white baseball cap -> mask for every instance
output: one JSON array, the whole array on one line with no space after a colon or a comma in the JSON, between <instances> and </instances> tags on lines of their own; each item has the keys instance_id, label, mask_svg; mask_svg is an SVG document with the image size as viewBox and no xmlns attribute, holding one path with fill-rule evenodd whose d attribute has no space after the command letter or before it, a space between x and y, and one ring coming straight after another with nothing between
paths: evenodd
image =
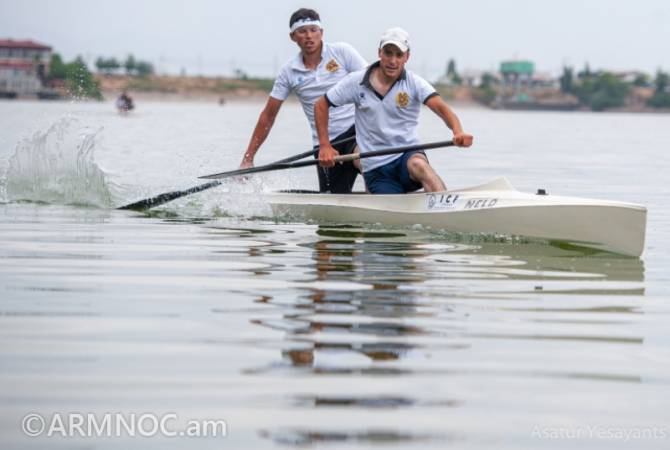
<instances>
[{"instance_id":1,"label":"white baseball cap","mask_svg":"<svg viewBox=\"0 0 670 450\"><path fill-rule=\"evenodd\" d=\"M380 49L389 44L393 44L397 46L403 53L409 50L409 33L403 29L398 27L394 27L386 30L382 35L379 47Z\"/></svg>"}]
</instances>

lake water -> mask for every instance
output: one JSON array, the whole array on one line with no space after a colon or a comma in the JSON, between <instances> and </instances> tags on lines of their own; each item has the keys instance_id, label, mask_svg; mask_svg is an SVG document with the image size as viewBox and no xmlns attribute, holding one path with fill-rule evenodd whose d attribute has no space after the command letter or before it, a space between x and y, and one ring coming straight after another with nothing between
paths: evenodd
<instances>
[{"instance_id":1,"label":"lake water","mask_svg":"<svg viewBox=\"0 0 670 450\"><path fill-rule=\"evenodd\" d=\"M0 110L0 439L3 448L345 448L668 448L670 444L670 256L669 169L670 115L499 112L470 107L455 108L467 130L476 136L473 148L434 150L428 156L451 188L475 185L504 174L518 189L642 203L649 209L645 253L638 259L510 239L457 236L419 228L276 222L262 194L273 189L317 187L313 168L256 176L244 183L233 181L142 214L112 208L149 196L202 183L196 176L237 168L262 103L143 103L130 116L117 115L111 102L75 104L1 101ZM53 426L56 416L151 414L169 418L173 428L201 419L225 421L227 437L131 436L87 438L60 432L29 437L21 424L31 412ZM311 148L307 125L298 104L286 104L256 162L267 163ZM449 139L450 133L428 110L422 116L420 135L425 142Z\"/></svg>"}]
</instances>

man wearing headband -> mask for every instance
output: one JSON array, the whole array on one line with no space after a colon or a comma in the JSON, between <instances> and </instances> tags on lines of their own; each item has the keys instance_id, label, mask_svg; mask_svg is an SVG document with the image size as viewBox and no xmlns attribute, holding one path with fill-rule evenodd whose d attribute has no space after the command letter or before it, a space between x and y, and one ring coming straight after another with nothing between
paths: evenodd
<instances>
[{"instance_id":1,"label":"man wearing headband","mask_svg":"<svg viewBox=\"0 0 670 450\"><path fill-rule=\"evenodd\" d=\"M401 28L391 28L382 35L378 52L380 60L365 69L349 75L328 91L315 105L315 118L320 144L319 163L326 167L334 167L334 158L338 152L328 143L329 108L337 108L343 105L355 105L355 121L358 145L361 153L388 148L419 144L417 128L420 109L423 103L440 117L453 132L453 142L460 147L469 147L474 139L471 135L464 133L459 119L427 81L404 68L410 53L409 34ZM390 194L411 192L423 188L427 192L446 191L444 183L430 165L423 150L405 153L367 158L361 160L365 182L368 190L372 193Z\"/></svg>"},{"instance_id":2,"label":"man wearing headband","mask_svg":"<svg viewBox=\"0 0 670 450\"><path fill-rule=\"evenodd\" d=\"M252 167L255 154L268 135L283 102L293 90L296 94L311 126L313 144L317 146L318 140L314 120L314 104L325 92L348 74L363 68L368 64L353 47L345 43L327 43L323 41L323 30L317 11L302 8L293 13L289 21L290 37L300 48L300 53L284 65L278 74L266 105L258 120L241 164L241 168ZM359 171L351 162L331 168L317 167L320 192L350 193ZM334 142L347 138L355 137L353 104L330 110L329 125L324 133ZM351 139L335 147L343 154L351 153L356 147L355 139Z\"/></svg>"}]
</instances>

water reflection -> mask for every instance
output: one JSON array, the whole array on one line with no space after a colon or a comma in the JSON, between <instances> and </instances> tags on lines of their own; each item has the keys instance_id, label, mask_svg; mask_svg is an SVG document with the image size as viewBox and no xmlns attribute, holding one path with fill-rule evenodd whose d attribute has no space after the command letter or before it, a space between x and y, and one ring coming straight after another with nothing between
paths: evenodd
<instances>
[{"instance_id":1,"label":"water reflection","mask_svg":"<svg viewBox=\"0 0 670 450\"><path fill-rule=\"evenodd\" d=\"M361 227L322 227L315 229L315 239L300 241L292 251L309 251L309 261L297 260L294 269L300 272L305 287L291 298L267 296L261 302L277 308L276 315L253 320L255 324L284 332L279 358L266 366L249 368L246 373L256 375L270 374L290 376L298 374L360 379L369 390L377 379L400 379L436 377L442 387L461 377L480 377L487 380L520 379L588 380L592 382L640 383L641 377L634 368L587 363L594 355L628 346L642 346L644 338L623 325L632 323L643 313L638 299L645 294L643 261L574 247L567 248L532 242L453 242L429 233L368 230ZM464 408L469 400L438 393L427 399L419 388L394 392L382 391L377 395L361 395L354 382L333 392L311 387L289 397L293 408L336 409ZM330 432L307 427L264 431L264 436L276 443L298 445L345 441L377 443L376 431L347 429ZM366 290L315 288L315 284L342 281L372 286ZM381 434L391 441L432 439L436 436L420 436L388 430Z\"/></svg>"},{"instance_id":2,"label":"water reflection","mask_svg":"<svg viewBox=\"0 0 670 450\"><path fill-rule=\"evenodd\" d=\"M456 407L461 406L463 402L460 400L447 400L443 401L429 400L418 400L413 398L396 396L362 397L326 396L327 395L320 396L298 395L293 398L293 406L307 408L332 407L353 407L383 409L391 409L411 407Z\"/></svg>"},{"instance_id":3,"label":"water reflection","mask_svg":"<svg viewBox=\"0 0 670 450\"><path fill-rule=\"evenodd\" d=\"M407 441L425 442L437 440L443 441L452 440L447 436L414 434L410 433L405 433L394 430L383 430L379 429L357 432L348 432L324 430L286 429L288 430L272 431L264 430L260 432L260 436L270 439L277 444L292 446L301 446L323 444L348 443L375 445L392 444L396 445Z\"/></svg>"}]
</instances>

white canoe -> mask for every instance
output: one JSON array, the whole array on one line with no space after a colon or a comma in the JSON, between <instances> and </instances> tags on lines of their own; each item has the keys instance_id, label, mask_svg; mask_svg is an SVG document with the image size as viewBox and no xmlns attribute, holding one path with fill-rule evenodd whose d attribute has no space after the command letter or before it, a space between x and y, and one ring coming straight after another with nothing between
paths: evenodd
<instances>
[{"instance_id":1,"label":"white canoe","mask_svg":"<svg viewBox=\"0 0 670 450\"><path fill-rule=\"evenodd\" d=\"M266 198L276 215L310 220L355 223L378 223L403 226L419 224L432 228L464 233L502 234L513 236L523 236L576 244L631 256L640 256L644 248L646 221L646 208L640 205L622 202L561 196L523 193L515 189L506 178L499 178L479 186L438 193L418 193L401 195L333 194L279 192L268 194Z\"/></svg>"}]
</instances>

